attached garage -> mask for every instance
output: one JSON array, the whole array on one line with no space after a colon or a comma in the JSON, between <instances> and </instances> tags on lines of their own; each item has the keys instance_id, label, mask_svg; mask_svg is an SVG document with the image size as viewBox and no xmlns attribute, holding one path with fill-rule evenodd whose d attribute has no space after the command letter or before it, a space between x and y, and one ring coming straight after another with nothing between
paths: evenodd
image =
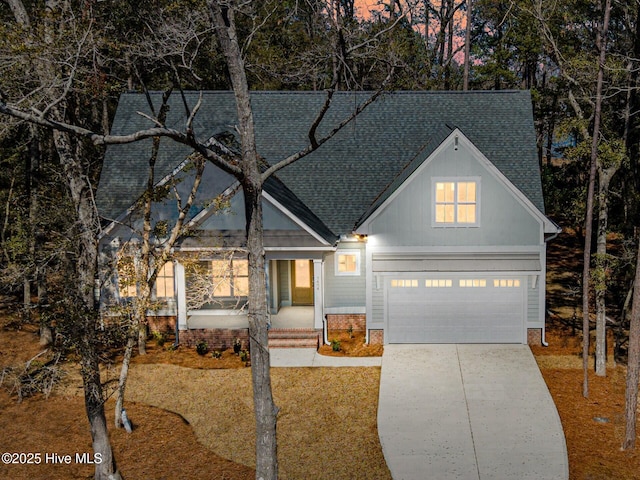
<instances>
[{"instance_id":1,"label":"attached garage","mask_svg":"<svg viewBox=\"0 0 640 480\"><path fill-rule=\"evenodd\" d=\"M385 275L386 306L388 325L388 342L393 343L522 343L525 338L524 320L526 311L525 278L512 275L483 275L476 272L468 274L450 272L437 275L413 274Z\"/></svg>"}]
</instances>

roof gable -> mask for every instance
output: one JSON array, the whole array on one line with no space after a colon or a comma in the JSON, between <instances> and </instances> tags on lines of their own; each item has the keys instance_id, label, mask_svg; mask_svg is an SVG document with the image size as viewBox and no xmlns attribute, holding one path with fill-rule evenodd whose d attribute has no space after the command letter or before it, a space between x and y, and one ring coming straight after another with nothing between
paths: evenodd
<instances>
[{"instance_id":1,"label":"roof gable","mask_svg":"<svg viewBox=\"0 0 640 480\"><path fill-rule=\"evenodd\" d=\"M515 199L521 205L543 226L544 233L557 233L557 226L551 221L491 162L487 158L468 138L460 129L447 126L442 132L449 132L440 143L436 141L423 150L422 155L415 157L390 184L359 220L355 229L356 233L367 234L370 225L375 219L406 187L410 183L424 171L432 161L439 156L440 152L454 145L455 150L463 147L472 153L473 158L479 162L485 171L494 177Z\"/></svg>"}]
</instances>

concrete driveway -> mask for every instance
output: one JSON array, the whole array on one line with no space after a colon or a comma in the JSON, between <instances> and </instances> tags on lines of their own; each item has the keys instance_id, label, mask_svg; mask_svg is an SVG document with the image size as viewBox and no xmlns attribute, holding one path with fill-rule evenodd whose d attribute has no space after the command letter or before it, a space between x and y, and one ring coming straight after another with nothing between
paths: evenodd
<instances>
[{"instance_id":1,"label":"concrete driveway","mask_svg":"<svg viewBox=\"0 0 640 480\"><path fill-rule=\"evenodd\" d=\"M386 345L383 356L378 414L378 430L385 458L395 480L425 479L502 480L514 479L563 480L568 479L568 461L563 429L555 406L530 349L525 345Z\"/></svg>"}]
</instances>

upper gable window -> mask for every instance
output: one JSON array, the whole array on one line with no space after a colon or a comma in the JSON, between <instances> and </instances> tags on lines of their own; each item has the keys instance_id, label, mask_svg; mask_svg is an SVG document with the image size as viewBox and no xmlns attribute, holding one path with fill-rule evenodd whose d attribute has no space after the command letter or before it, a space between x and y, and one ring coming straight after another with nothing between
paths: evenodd
<instances>
[{"instance_id":1,"label":"upper gable window","mask_svg":"<svg viewBox=\"0 0 640 480\"><path fill-rule=\"evenodd\" d=\"M356 250L342 250L344 251L337 252L335 258L335 271L337 276L349 275L354 276L360 275L360 251Z\"/></svg>"},{"instance_id":2,"label":"upper gable window","mask_svg":"<svg viewBox=\"0 0 640 480\"><path fill-rule=\"evenodd\" d=\"M434 179L434 226L475 226L479 225L479 190L480 182L478 177L473 179Z\"/></svg>"}]
</instances>

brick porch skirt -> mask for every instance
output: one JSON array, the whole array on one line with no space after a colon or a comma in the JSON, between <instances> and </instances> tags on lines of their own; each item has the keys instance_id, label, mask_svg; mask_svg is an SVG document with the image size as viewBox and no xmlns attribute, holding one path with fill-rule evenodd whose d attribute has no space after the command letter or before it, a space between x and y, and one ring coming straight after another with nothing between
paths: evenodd
<instances>
[{"instance_id":1,"label":"brick porch skirt","mask_svg":"<svg viewBox=\"0 0 640 480\"><path fill-rule=\"evenodd\" d=\"M180 344L190 347L195 347L200 341L204 341L210 349L225 349L232 348L236 338L241 340L242 349L249 349L249 341L248 328L238 329L217 329L199 329L181 330L179 333Z\"/></svg>"},{"instance_id":2,"label":"brick porch skirt","mask_svg":"<svg viewBox=\"0 0 640 480\"><path fill-rule=\"evenodd\" d=\"M364 332L366 327L366 318L364 314L326 314L327 324L327 328L330 330L347 330L351 327L354 332Z\"/></svg>"}]
</instances>

